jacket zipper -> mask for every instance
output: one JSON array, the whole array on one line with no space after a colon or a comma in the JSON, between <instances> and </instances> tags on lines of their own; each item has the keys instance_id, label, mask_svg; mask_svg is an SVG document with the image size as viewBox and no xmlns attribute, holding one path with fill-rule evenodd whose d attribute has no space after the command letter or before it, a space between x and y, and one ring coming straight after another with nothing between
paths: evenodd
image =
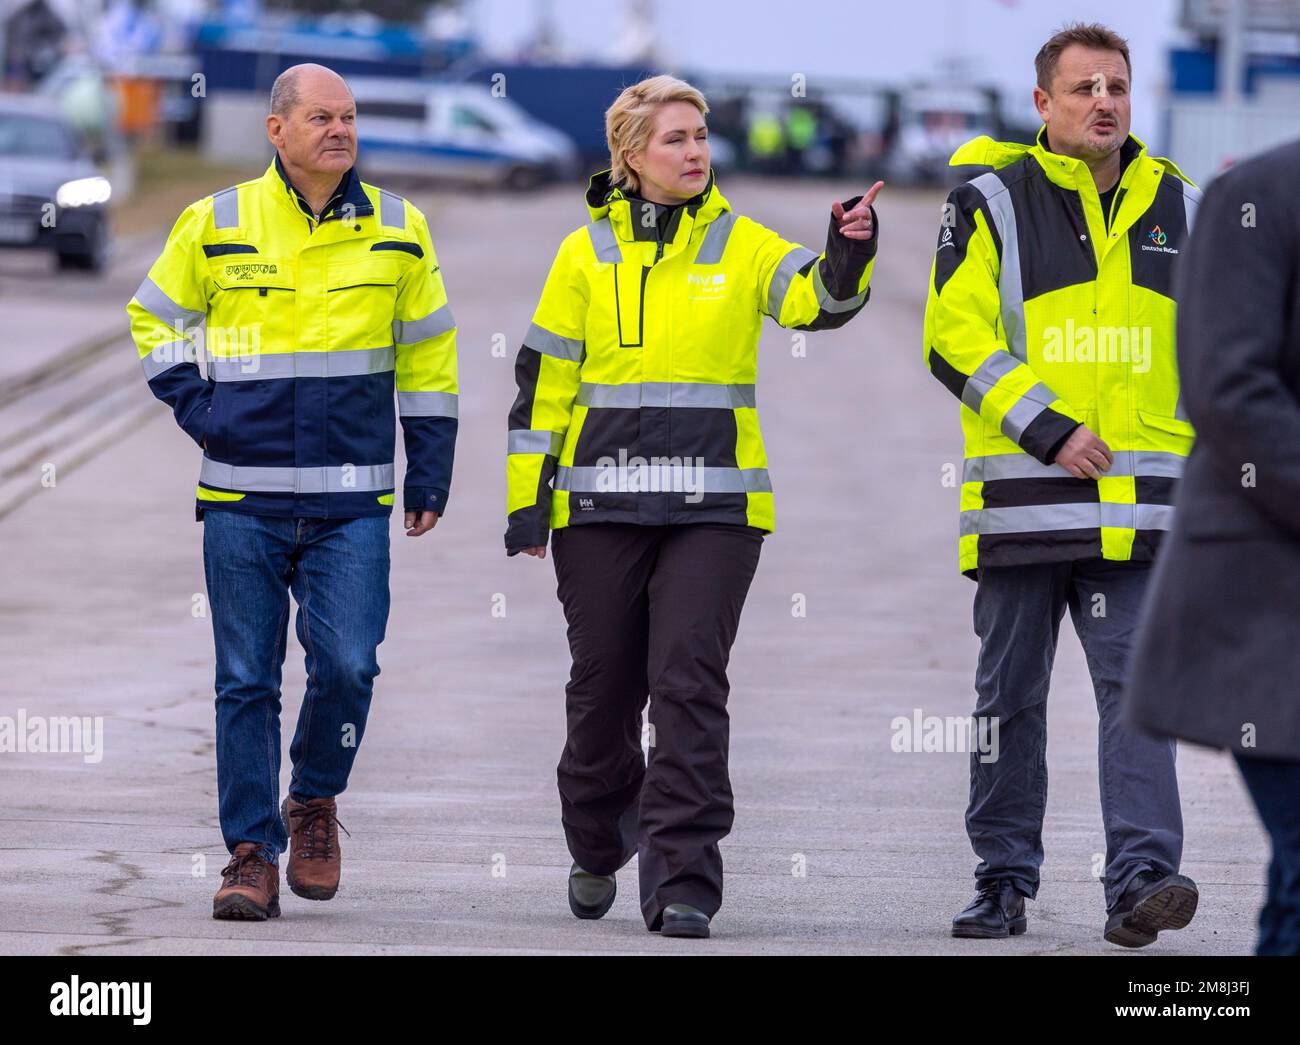
<instances>
[{"instance_id":1,"label":"jacket zipper","mask_svg":"<svg viewBox=\"0 0 1300 1045\"><path fill-rule=\"evenodd\" d=\"M646 293L645 288L650 270L662 259L664 247L663 230L659 229L657 237L656 253L651 265L645 269L642 285L642 328L644 324L644 315L646 307ZM672 433L672 418L673 410L665 410L667 429L667 444L665 448L667 455L671 457L673 444ZM669 365L669 388L671 391L671 355ZM644 334L641 340L644 346Z\"/></svg>"}]
</instances>

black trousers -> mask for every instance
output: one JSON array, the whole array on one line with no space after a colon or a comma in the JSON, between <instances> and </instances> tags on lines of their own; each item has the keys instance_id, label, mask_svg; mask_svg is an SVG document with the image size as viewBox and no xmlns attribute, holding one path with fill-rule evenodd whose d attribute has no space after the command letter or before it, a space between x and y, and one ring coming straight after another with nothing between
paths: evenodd
<instances>
[{"instance_id":1,"label":"black trousers","mask_svg":"<svg viewBox=\"0 0 1300 1045\"><path fill-rule=\"evenodd\" d=\"M1256 948L1257 955L1300 955L1300 804L1296 801L1300 792L1300 761L1246 758L1237 753L1236 761L1272 843L1272 856L1268 871L1268 889L1265 904L1258 917L1259 933Z\"/></svg>"},{"instance_id":2,"label":"black trousers","mask_svg":"<svg viewBox=\"0 0 1300 1045\"><path fill-rule=\"evenodd\" d=\"M717 843L730 832L735 814L727 764L729 739L727 666L743 604L758 562L763 531L743 525L707 523L661 526L607 523L570 526L553 532L552 545L560 599L564 607L573 664L566 691L567 741L557 771L566 840L574 860L589 873L610 875L638 853L641 906L648 929L658 930L666 905L685 902L712 916L722 904L722 861ZM649 758L641 752L642 713L649 698Z\"/></svg>"}]
</instances>

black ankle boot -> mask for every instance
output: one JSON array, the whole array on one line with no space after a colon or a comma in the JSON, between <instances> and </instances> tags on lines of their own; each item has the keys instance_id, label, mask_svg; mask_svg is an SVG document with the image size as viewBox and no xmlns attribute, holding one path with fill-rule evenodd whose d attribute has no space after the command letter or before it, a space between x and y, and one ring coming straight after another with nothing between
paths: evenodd
<instances>
[{"instance_id":1,"label":"black ankle boot","mask_svg":"<svg viewBox=\"0 0 1300 1045\"><path fill-rule=\"evenodd\" d=\"M1027 928L1024 897L1009 879L992 879L979 883L976 899L953 920L952 933L953 937L991 939L1024 934Z\"/></svg>"}]
</instances>

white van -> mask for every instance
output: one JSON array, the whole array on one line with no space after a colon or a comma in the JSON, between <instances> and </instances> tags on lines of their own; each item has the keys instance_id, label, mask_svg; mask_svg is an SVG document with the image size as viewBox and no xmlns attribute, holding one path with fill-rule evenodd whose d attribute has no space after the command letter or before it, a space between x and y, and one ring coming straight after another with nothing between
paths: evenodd
<instances>
[{"instance_id":1,"label":"white van","mask_svg":"<svg viewBox=\"0 0 1300 1045\"><path fill-rule=\"evenodd\" d=\"M562 132L538 121L506 97L495 97L485 86L400 79L360 78L349 80L357 106L358 166L363 178L399 177L460 180L524 189L554 178L576 176L579 154L570 138Z\"/></svg>"}]
</instances>

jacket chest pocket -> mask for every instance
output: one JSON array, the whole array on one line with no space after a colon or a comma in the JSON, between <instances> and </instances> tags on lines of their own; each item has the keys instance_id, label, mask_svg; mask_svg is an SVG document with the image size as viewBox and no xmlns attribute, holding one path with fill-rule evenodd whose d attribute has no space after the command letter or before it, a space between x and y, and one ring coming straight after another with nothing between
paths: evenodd
<instances>
[{"instance_id":1,"label":"jacket chest pocket","mask_svg":"<svg viewBox=\"0 0 1300 1045\"><path fill-rule=\"evenodd\" d=\"M644 346L644 312L646 283L650 268L639 263L626 262L611 265L615 319L619 346L626 348L640 348Z\"/></svg>"},{"instance_id":2,"label":"jacket chest pocket","mask_svg":"<svg viewBox=\"0 0 1300 1045\"><path fill-rule=\"evenodd\" d=\"M1145 437L1164 449L1185 456L1189 455L1195 436L1195 430L1189 421L1152 412L1139 408L1138 413L1139 420L1145 431Z\"/></svg>"},{"instance_id":3,"label":"jacket chest pocket","mask_svg":"<svg viewBox=\"0 0 1300 1045\"><path fill-rule=\"evenodd\" d=\"M293 267L284 260L255 254L235 254L211 258L207 263L212 284L205 338L208 354L216 356L256 354L267 335L275 336L276 317L292 316L296 283Z\"/></svg>"},{"instance_id":4,"label":"jacket chest pocket","mask_svg":"<svg viewBox=\"0 0 1300 1045\"><path fill-rule=\"evenodd\" d=\"M214 294L218 297L224 294L252 291L259 296L268 297L271 291L292 291L295 287L293 267L280 259L266 257L258 254L235 254L215 257L208 260L209 274L214 286Z\"/></svg>"},{"instance_id":5,"label":"jacket chest pocket","mask_svg":"<svg viewBox=\"0 0 1300 1045\"><path fill-rule=\"evenodd\" d=\"M329 266L326 276L325 306L329 347L335 349L368 348L383 347L393 343L392 327L396 312L397 284L401 270L399 260L387 257L368 257L363 259Z\"/></svg>"}]
</instances>

